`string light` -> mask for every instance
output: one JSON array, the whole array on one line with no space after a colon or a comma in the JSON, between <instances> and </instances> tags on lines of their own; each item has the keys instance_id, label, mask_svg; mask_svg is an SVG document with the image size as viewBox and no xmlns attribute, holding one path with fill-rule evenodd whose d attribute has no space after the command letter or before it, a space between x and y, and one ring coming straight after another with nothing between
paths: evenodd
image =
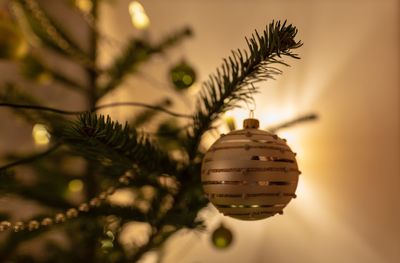
<instances>
[{"instance_id":1,"label":"string light","mask_svg":"<svg viewBox=\"0 0 400 263\"><path fill-rule=\"evenodd\" d=\"M129 5L129 11L131 18L132 23L134 27L138 29L143 30L149 27L150 23L149 17L147 15L145 11L143 6L137 1L131 1Z\"/></svg>"},{"instance_id":2,"label":"string light","mask_svg":"<svg viewBox=\"0 0 400 263\"><path fill-rule=\"evenodd\" d=\"M32 133L32 134L35 144L40 145L47 145L50 141L50 135L46 128L46 126L42 124L36 124L33 126Z\"/></svg>"}]
</instances>

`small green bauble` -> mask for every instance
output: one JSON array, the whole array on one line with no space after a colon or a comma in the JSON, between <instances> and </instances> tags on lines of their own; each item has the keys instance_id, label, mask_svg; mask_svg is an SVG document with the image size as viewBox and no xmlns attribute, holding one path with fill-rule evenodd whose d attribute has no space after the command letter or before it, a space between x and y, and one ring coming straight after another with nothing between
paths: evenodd
<instances>
[{"instance_id":1,"label":"small green bauble","mask_svg":"<svg viewBox=\"0 0 400 263\"><path fill-rule=\"evenodd\" d=\"M214 230L211 237L212 243L216 249L224 249L228 248L231 244L233 240L233 235L231 231L222 224L218 227L218 228Z\"/></svg>"},{"instance_id":2,"label":"small green bauble","mask_svg":"<svg viewBox=\"0 0 400 263\"><path fill-rule=\"evenodd\" d=\"M184 90L188 88L195 82L196 78L196 73L192 67L187 63L185 61L181 61L181 62L170 69L170 78L174 86L177 90Z\"/></svg>"}]
</instances>

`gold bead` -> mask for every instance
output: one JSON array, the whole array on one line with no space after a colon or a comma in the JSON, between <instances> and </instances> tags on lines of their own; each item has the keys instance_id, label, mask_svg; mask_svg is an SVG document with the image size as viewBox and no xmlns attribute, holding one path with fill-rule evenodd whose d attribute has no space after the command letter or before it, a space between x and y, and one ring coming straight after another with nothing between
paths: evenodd
<instances>
[{"instance_id":1,"label":"gold bead","mask_svg":"<svg viewBox=\"0 0 400 263\"><path fill-rule=\"evenodd\" d=\"M128 185L130 181L129 178L128 178L124 176L123 176L119 178L119 181L121 184Z\"/></svg>"},{"instance_id":2,"label":"gold bead","mask_svg":"<svg viewBox=\"0 0 400 263\"><path fill-rule=\"evenodd\" d=\"M40 226L40 223L39 222L35 220L31 220L28 224L28 227L29 231L37 230Z\"/></svg>"},{"instance_id":3,"label":"gold bead","mask_svg":"<svg viewBox=\"0 0 400 263\"><path fill-rule=\"evenodd\" d=\"M83 203L79 205L78 210L82 212L88 212L89 210L89 205L87 203Z\"/></svg>"},{"instance_id":4,"label":"gold bead","mask_svg":"<svg viewBox=\"0 0 400 263\"><path fill-rule=\"evenodd\" d=\"M0 224L0 232L4 231L10 228L11 227L11 223L7 221L2 221Z\"/></svg>"},{"instance_id":5,"label":"gold bead","mask_svg":"<svg viewBox=\"0 0 400 263\"><path fill-rule=\"evenodd\" d=\"M14 232L18 232L24 230L25 227L23 222L19 221L20 222L16 222L13 227L14 231Z\"/></svg>"},{"instance_id":6,"label":"gold bead","mask_svg":"<svg viewBox=\"0 0 400 263\"><path fill-rule=\"evenodd\" d=\"M134 178L134 174L130 171L129 171L125 173L124 176L129 179L133 179Z\"/></svg>"},{"instance_id":7,"label":"gold bead","mask_svg":"<svg viewBox=\"0 0 400 263\"><path fill-rule=\"evenodd\" d=\"M74 208L69 208L71 209L67 210L66 214L67 218L76 218L78 215L78 210Z\"/></svg>"},{"instance_id":8,"label":"gold bead","mask_svg":"<svg viewBox=\"0 0 400 263\"><path fill-rule=\"evenodd\" d=\"M101 203L99 198L92 198L89 203L91 205L89 206L96 207L100 205L100 203Z\"/></svg>"},{"instance_id":9,"label":"gold bead","mask_svg":"<svg viewBox=\"0 0 400 263\"><path fill-rule=\"evenodd\" d=\"M53 224L53 220L51 218L47 217L45 218L41 221L41 225L44 226L49 226Z\"/></svg>"},{"instance_id":10,"label":"gold bead","mask_svg":"<svg viewBox=\"0 0 400 263\"><path fill-rule=\"evenodd\" d=\"M113 187L109 187L107 190L107 194L109 195L113 195L111 194L115 193L116 189Z\"/></svg>"},{"instance_id":11,"label":"gold bead","mask_svg":"<svg viewBox=\"0 0 400 263\"><path fill-rule=\"evenodd\" d=\"M108 194L106 193L108 192L101 192L99 195L99 199L101 200L105 200L106 199Z\"/></svg>"},{"instance_id":12,"label":"gold bead","mask_svg":"<svg viewBox=\"0 0 400 263\"><path fill-rule=\"evenodd\" d=\"M60 213L56 214L55 218L55 222L57 223L61 223L65 222L66 218L64 214L63 213Z\"/></svg>"}]
</instances>

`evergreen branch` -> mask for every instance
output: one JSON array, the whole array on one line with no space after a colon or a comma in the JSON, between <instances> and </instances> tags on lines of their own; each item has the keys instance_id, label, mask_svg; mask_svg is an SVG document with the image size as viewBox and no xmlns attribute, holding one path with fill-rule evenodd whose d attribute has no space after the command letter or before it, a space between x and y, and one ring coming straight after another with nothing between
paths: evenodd
<instances>
[{"instance_id":1,"label":"evergreen branch","mask_svg":"<svg viewBox=\"0 0 400 263\"><path fill-rule=\"evenodd\" d=\"M83 92L85 89L81 84L74 80L69 78L62 74L49 67L46 67L46 71L48 71L51 75L53 79L63 84L64 84L63 87L75 91Z\"/></svg>"},{"instance_id":2,"label":"evergreen branch","mask_svg":"<svg viewBox=\"0 0 400 263\"><path fill-rule=\"evenodd\" d=\"M63 119L61 118L54 119L49 115L44 112L39 111L34 114L29 113L23 110L17 110L21 107L12 107L15 105L29 105L30 108L32 104L33 105L40 105L40 100L39 100L31 94L24 91L16 87L16 85L12 83L6 83L5 87L1 89L0 96L0 104L4 104L0 107L8 107L12 109L16 109L16 113L21 115L26 120L30 123L45 122L53 126L63 121Z\"/></svg>"},{"instance_id":3,"label":"evergreen branch","mask_svg":"<svg viewBox=\"0 0 400 263\"><path fill-rule=\"evenodd\" d=\"M275 66L280 65L289 66L280 57L285 56L299 59L298 55L290 51L303 45L300 41L296 42L294 39L297 33L297 28L291 25L286 25L286 20L282 25L280 21L276 22L272 21L261 35L256 31L250 39L246 39L248 51L239 49L232 52L231 56L225 59L221 67L217 69L217 73L210 75L210 79L203 84L203 88L198 99L197 106L198 110L193 117L193 128L189 133L187 148L191 159L195 158L202 135L209 130L212 124L220 115L228 110L234 108L241 101L250 101L252 96L247 87L268 79L273 79L274 75L281 74L282 71Z\"/></svg>"},{"instance_id":4,"label":"evergreen branch","mask_svg":"<svg viewBox=\"0 0 400 263\"><path fill-rule=\"evenodd\" d=\"M318 119L318 117L316 114L312 113L294 119L290 121L282 123L278 125L267 129L268 130L273 133L276 133L278 130L290 127L295 125L301 123L309 121L313 121Z\"/></svg>"},{"instance_id":5,"label":"evergreen branch","mask_svg":"<svg viewBox=\"0 0 400 263\"><path fill-rule=\"evenodd\" d=\"M187 118L191 118L191 115L188 115L174 112L159 106L155 106L139 102L119 102L117 103L111 103L98 106L93 108L92 112L95 112L101 109L114 107L125 106L141 107L146 108L157 111L163 112L172 116L176 117ZM5 103L0 103L0 107L6 107L18 109L36 110L41 111L45 111L59 114L68 115L76 115L85 113L87 111L73 111L63 110L44 106L36 105L32 105L18 104L3 102Z\"/></svg>"},{"instance_id":6,"label":"evergreen branch","mask_svg":"<svg viewBox=\"0 0 400 263\"><path fill-rule=\"evenodd\" d=\"M7 103L0 103L0 107L7 107L15 109L19 109L34 110L49 112L66 115L76 115L82 113L81 111L67 111L49 107L37 105L27 105L23 104Z\"/></svg>"},{"instance_id":7,"label":"evergreen branch","mask_svg":"<svg viewBox=\"0 0 400 263\"><path fill-rule=\"evenodd\" d=\"M135 71L138 65L150 59L152 55L157 54L162 52L166 49L172 47L178 43L184 38L192 35L190 29L185 28L172 34L163 39L160 43L156 45L152 45L142 40L132 39L127 45L124 49L120 56L116 58L112 65L110 67L107 72L109 76L109 80L104 87L100 89L98 96L100 98L115 88L122 83L124 78L129 74Z\"/></svg>"},{"instance_id":8,"label":"evergreen branch","mask_svg":"<svg viewBox=\"0 0 400 263\"><path fill-rule=\"evenodd\" d=\"M43 74L50 75L52 80L55 80L63 84L63 87L67 88L74 91L78 91L83 92L85 89L81 84L59 72L49 65L43 61L39 55L31 51L31 53L22 59L20 63L22 74L25 77L30 80L39 78Z\"/></svg>"},{"instance_id":9,"label":"evergreen branch","mask_svg":"<svg viewBox=\"0 0 400 263\"><path fill-rule=\"evenodd\" d=\"M50 154L56 150L61 146L61 143L56 143L58 144L55 144L51 147L45 151L41 153L32 155L28 157L15 161L0 167L0 172L4 171L5 170L16 166L19 165L33 162Z\"/></svg>"},{"instance_id":10,"label":"evergreen branch","mask_svg":"<svg viewBox=\"0 0 400 263\"><path fill-rule=\"evenodd\" d=\"M18 6L22 8L32 30L40 39L46 46L68 57L72 57L83 63L83 64L93 66L88 56L79 46L69 35L54 19L50 17L47 13L40 5L37 1L33 0L13 0L18 3Z\"/></svg>"},{"instance_id":11,"label":"evergreen branch","mask_svg":"<svg viewBox=\"0 0 400 263\"><path fill-rule=\"evenodd\" d=\"M99 161L105 165L119 165L122 167L130 168L135 164L146 171L151 172L157 171L163 173L174 174L176 171L176 163L170 159L168 155L157 148L151 143L149 139L140 135L126 123L124 126L111 120L108 115L106 119L103 115L98 116L91 113L80 114L79 119L72 124L67 126L65 133L62 139L80 154L86 157Z\"/></svg>"},{"instance_id":12,"label":"evergreen branch","mask_svg":"<svg viewBox=\"0 0 400 263\"><path fill-rule=\"evenodd\" d=\"M139 102L120 102L118 103L113 103L101 105L94 108L95 111L105 108L123 106L128 106L141 107L157 111L163 112L172 116L182 118L191 118L191 115L179 113L174 112L163 107L159 106L155 106Z\"/></svg>"}]
</instances>

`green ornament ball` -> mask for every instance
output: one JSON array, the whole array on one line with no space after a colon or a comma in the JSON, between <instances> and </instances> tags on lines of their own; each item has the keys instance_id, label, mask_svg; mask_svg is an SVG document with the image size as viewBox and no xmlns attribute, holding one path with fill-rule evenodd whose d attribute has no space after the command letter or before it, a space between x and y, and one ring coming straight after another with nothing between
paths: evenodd
<instances>
[{"instance_id":1,"label":"green ornament ball","mask_svg":"<svg viewBox=\"0 0 400 263\"><path fill-rule=\"evenodd\" d=\"M233 235L231 231L222 224L219 227L213 231L211 238L212 243L216 249L224 249L228 248L231 244L233 240Z\"/></svg>"},{"instance_id":2,"label":"green ornament ball","mask_svg":"<svg viewBox=\"0 0 400 263\"><path fill-rule=\"evenodd\" d=\"M191 66L187 63L184 61L182 61L170 69L170 78L174 86L177 90L184 90L190 87L196 80L196 73L192 66Z\"/></svg>"},{"instance_id":3,"label":"green ornament ball","mask_svg":"<svg viewBox=\"0 0 400 263\"><path fill-rule=\"evenodd\" d=\"M0 19L0 59L14 60L23 58L27 54L28 48L28 44L26 40L20 31L17 26L10 21L4 19Z\"/></svg>"}]
</instances>

